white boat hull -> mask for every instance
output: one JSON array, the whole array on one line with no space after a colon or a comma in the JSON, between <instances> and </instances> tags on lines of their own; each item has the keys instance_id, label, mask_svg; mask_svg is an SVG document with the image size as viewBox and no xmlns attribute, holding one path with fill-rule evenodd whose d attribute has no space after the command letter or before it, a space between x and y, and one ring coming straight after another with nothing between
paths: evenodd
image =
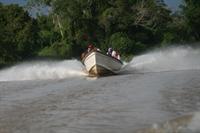
<instances>
[{"instance_id":1,"label":"white boat hull","mask_svg":"<svg viewBox=\"0 0 200 133\"><path fill-rule=\"evenodd\" d=\"M99 52L92 52L87 55L86 56L83 60L83 64L84 64L87 71L90 75L95 76L100 76L113 74L117 74L121 68L123 64L122 63L122 62L114 58L103 54Z\"/></svg>"}]
</instances>

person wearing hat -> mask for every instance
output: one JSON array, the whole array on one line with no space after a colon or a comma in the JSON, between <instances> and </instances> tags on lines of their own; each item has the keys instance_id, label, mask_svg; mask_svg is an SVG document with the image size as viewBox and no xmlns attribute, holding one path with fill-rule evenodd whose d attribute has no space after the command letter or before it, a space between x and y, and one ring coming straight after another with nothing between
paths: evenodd
<instances>
[{"instance_id":1,"label":"person wearing hat","mask_svg":"<svg viewBox=\"0 0 200 133\"><path fill-rule=\"evenodd\" d=\"M94 45L93 44L89 44L87 50L87 52L91 52L94 48Z\"/></svg>"}]
</instances>

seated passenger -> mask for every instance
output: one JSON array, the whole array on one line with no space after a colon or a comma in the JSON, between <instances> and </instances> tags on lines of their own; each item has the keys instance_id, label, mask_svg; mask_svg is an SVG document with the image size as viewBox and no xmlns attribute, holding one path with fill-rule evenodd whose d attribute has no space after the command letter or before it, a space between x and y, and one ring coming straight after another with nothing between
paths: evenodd
<instances>
[{"instance_id":1,"label":"seated passenger","mask_svg":"<svg viewBox=\"0 0 200 133\"><path fill-rule=\"evenodd\" d=\"M88 53L93 51L95 48L93 45L94 44L90 44L87 46L87 50L81 54L81 59L83 59Z\"/></svg>"},{"instance_id":2,"label":"seated passenger","mask_svg":"<svg viewBox=\"0 0 200 133\"><path fill-rule=\"evenodd\" d=\"M87 52L92 52L90 51L94 50L94 46L91 44L89 44L88 47Z\"/></svg>"},{"instance_id":3,"label":"seated passenger","mask_svg":"<svg viewBox=\"0 0 200 133\"><path fill-rule=\"evenodd\" d=\"M120 60L120 55L117 51L113 50L111 55L113 55L111 56L117 59Z\"/></svg>"},{"instance_id":4,"label":"seated passenger","mask_svg":"<svg viewBox=\"0 0 200 133\"><path fill-rule=\"evenodd\" d=\"M112 56L112 52L113 52L112 48L108 48L107 55Z\"/></svg>"}]
</instances>

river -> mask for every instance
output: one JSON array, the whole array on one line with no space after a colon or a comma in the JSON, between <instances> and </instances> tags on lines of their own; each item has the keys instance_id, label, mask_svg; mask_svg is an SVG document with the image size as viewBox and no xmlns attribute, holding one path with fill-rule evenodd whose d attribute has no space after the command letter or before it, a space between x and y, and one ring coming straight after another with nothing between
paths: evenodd
<instances>
[{"instance_id":1,"label":"river","mask_svg":"<svg viewBox=\"0 0 200 133\"><path fill-rule=\"evenodd\" d=\"M172 48L156 50L133 58L131 62L125 63L120 75L97 78L89 78L82 70L83 66L79 61L75 60L53 61L38 61L26 62L0 71L0 133L123 133L171 133L175 132L186 133L196 133L200 132L200 75L200 50L187 47Z\"/></svg>"}]
</instances>

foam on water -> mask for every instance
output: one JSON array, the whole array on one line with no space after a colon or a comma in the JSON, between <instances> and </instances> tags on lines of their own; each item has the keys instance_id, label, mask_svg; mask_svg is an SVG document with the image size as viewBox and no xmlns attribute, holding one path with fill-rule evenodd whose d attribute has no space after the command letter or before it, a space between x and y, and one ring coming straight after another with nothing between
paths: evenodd
<instances>
[{"instance_id":1,"label":"foam on water","mask_svg":"<svg viewBox=\"0 0 200 133\"><path fill-rule=\"evenodd\" d=\"M200 121L200 112L196 112L193 117L191 122L189 123L188 128L190 131L195 132L195 133L200 132L200 123L199 125Z\"/></svg>"},{"instance_id":2,"label":"foam on water","mask_svg":"<svg viewBox=\"0 0 200 133\"><path fill-rule=\"evenodd\" d=\"M129 71L138 70L144 72L155 72L166 71L185 70L193 70L200 69L200 60L199 62L200 56L200 49L194 49L190 47L178 47L174 48L171 48L156 50L152 52L138 56L134 57L127 65L125 68Z\"/></svg>"},{"instance_id":3,"label":"foam on water","mask_svg":"<svg viewBox=\"0 0 200 133\"><path fill-rule=\"evenodd\" d=\"M141 72L157 72L166 71L185 70L189 70L200 69L200 50L198 49L194 49L190 47L178 47L174 48L170 48L166 49L155 50L152 52L138 56L134 57L129 63L125 64L122 70L122 74L124 70L129 72L128 73L136 72L135 71L135 70ZM82 76L86 74L83 71L83 66L79 61L75 60L66 60L62 61L39 61L23 63L0 71L0 81L26 80L30 80L51 79L59 79L64 78Z\"/></svg>"},{"instance_id":4,"label":"foam on water","mask_svg":"<svg viewBox=\"0 0 200 133\"><path fill-rule=\"evenodd\" d=\"M86 74L82 71L83 67L83 66L79 61L75 60L66 60L62 61L37 61L24 63L5 69L0 71L0 81L10 81L27 80L31 80L50 79L59 79L71 77L79 77L84 75Z\"/></svg>"},{"instance_id":5,"label":"foam on water","mask_svg":"<svg viewBox=\"0 0 200 133\"><path fill-rule=\"evenodd\" d=\"M135 133L199 133L200 131L200 125L199 127L200 119L200 112L196 112L196 113L191 114L178 117L174 119L168 121L162 124L153 124L152 127L139 130Z\"/></svg>"}]
</instances>

